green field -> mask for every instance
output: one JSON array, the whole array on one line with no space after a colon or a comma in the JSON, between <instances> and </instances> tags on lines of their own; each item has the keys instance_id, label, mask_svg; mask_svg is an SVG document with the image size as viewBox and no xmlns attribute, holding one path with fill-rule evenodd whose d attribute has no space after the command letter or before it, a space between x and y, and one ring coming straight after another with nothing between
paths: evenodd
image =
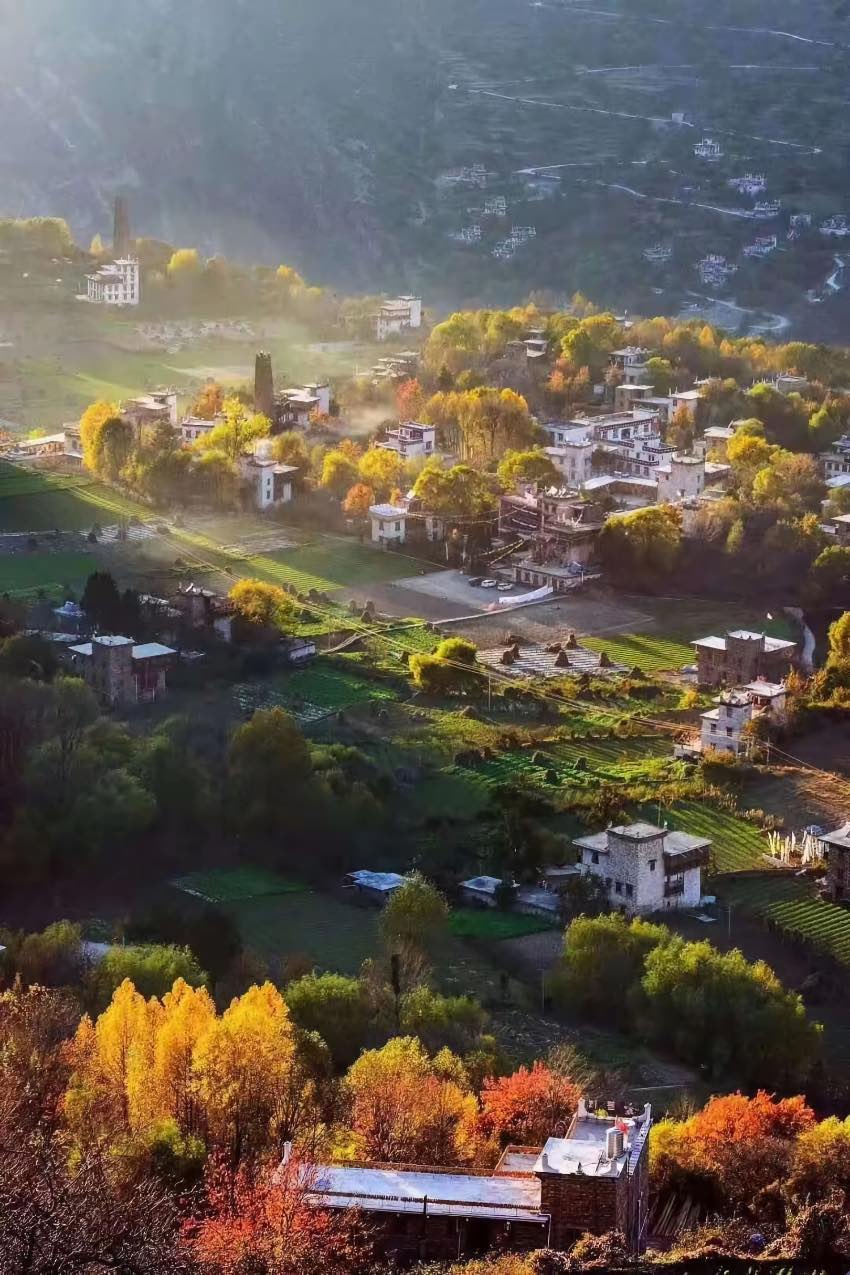
<instances>
[{"instance_id":1,"label":"green field","mask_svg":"<svg viewBox=\"0 0 850 1275\"><path fill-rule=\"evenodd\" d=\"M257 709L277 706L285 708L305 724L320 720L332 713L366 703L379 701L390 702L396 698L393 690L377 681L362 679L352 672L323 663L319 663L308 668L282 673L269 682L245 683L234 687L234 693L244 712L251 712Z\"/></svg>"},{"instance_id":2,"label":"green field","mask_svg":"<svg viewBox=\"0 0 850 1275\"><path fill-rule=\"evenodd\" d=\"M312 589L329 592L348 587L354 588L387 582L413 574L423 566L420 561L405 555L377 550L341 539L312 544L247 559L247 564L250 569L290 589L303 593Z\"/></svg>"},{"instance_id":3,"label":"green field","mask_svg":"<svg viewBox=\"0 0 850 1275\"><path fill-rule=\"evenodd\" d=\"M175 880L172 885L184 892L214 903L228 903L260 897L299 893L306 889L303 885L289 880L276 873L258 867L248 866L236 869L217 869L190 873Z\"/></svg>"},{"instance_id":4,"label":"green field","mask_svg":"<svg viewBox=\"0 0 850 1275\"><path fill-rule=\"evenodd\" d=\"M559 782L587 784L599 781L622 782L662 777L668 763L673 763L670 741L663 737L648 736L594 740L583 738L570 739L520 750L505 751L475 764L472 772L484 782L495 785L520 781L551 784L546 772L555 770ZM576 769L576 762L585 762L584 769Z\"/></svg>"},{"instance_id":5,"label":"green field","mask_svg":"<svg viewBox=\"0 0 850 1275\"><path fill-rule=\"evenodd\" d=\"M16 594L28 594L42 588L49 593L65 590L76 595L82 590L88 577L97 567L96 560L88 553L60 552L24 552L17 554L0 556L0 591Z\"/></svg>"},{"instance_id":6,"label":"green field","mask_svg":"<svg viewBox=\"0 0 850 1275\"><path fill-rule=\"evenodd\" d=\"M356 974L365 958L374 955L378 946L378 910L342 902L329 895L305 892L296 894L252 898L223 905L239 926L245 946L256 951L274 966L289 956L304 955L320 969Z\"/></svg>"},{"instance_id":7,"label":"green field","mask_svg":"<svg viewBox=\"0 0 850 1275\"><path fill-rule=\"evenodd\" d=\"M813 883L792 875L776 873L775 877L739 878L724 882L722 888L722 899L734 907L740 907L800 937L842 963L850 964L850 910L822 899L816 893Z\"/></svg>"},{"instance_id":8,"label":"green field","mask_svg":"<svg viewBox=\"0 0 850 1275\"><path fill-rule=\"evenodd\" d=\"M142 519L150 518L151 511L107 485L92 479L86 474L53 474L48 471L38 471L0 461L0 532L81 531L89 531L94 524L109 525L134 517Z\"/></svg>"},{"instance_id":9,"label":"green field","mask_svg":"<svg viewBox=\"0 0 850 1275\"><path fill-rule=\"evenodd\" d=\"M695 655L692 647L677 639L641 634L620 634L609 637L581 637L581 645L597 652L606 651L611 660L629 668L638 667L644 674L653 674L664 671L676 671L686 664L693 662Z\"/></svg>"},{"instance_id":10,"label":"green field","mask_svg":"<svg viewBox=\"0 0 850 1275\"><path fill-rule=\"evenodd\" d=\"M523 937L558 927L558 923L549 921L543 918L515 913L507 913L492 909L459 908L452 911L449 918L449 929L457 938L489 940L493 941Z\"/></svg>"},{"instance_id":11,"label":"green field","mask_svg":"<svg viewBox=\"0 0 850 1275\"><path fill-rule=\"evenodd\" d=\"M712 842L712 858L716 872L733 872L764 866L763 854L768 850L766 834L754 825L736 816L696 802L683 802L661 811L661 819L672 828L697 836L710 838ZM656 807L647 807L641 816L653 820L657 817Z\"/></svg>"}]
</instances>

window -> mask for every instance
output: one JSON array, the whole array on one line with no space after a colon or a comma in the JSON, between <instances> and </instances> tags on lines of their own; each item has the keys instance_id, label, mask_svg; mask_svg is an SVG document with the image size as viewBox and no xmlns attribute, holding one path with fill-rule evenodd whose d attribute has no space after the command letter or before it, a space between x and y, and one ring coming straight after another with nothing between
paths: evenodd
<instances>
[{"instance_id":1,"label":"window","mask_svg":"<svg viewBox=\"0 0 850 1275\"><path fill-rule=\"evenodd\" d=\"M592 854L592 864L599 864L599 853L595 851Z\"/></svg>"},{"instance_id":2,"label":"window","mask_svg":"<svg viewBox=\"0 0 850 1275\"><path fill-rule=\"evenodd\" d=\"M615 891L617 895L622 894L623 888L623 883L618 880L615 884Z\"/></svg>"},{"instance_id":3,"label":"window","mask_svg":"<svg viewBox=\"0 0 850 1275\"><path fill-rule=\"evenodd\" d=\"M649 867L650 871L656 871L656 866L657 860L651 859L649 862Z\"/></svg>"},{"instance_id":4,"label":"window","mask_svg":"<svg viewBox=\"0 0 850 1275\"><path fill-rule=\"evenodd\" d=\"M605 881L605 885L608 890L610 890L612 885L612 878L606 876Z\"/></svg>"},{"instance_id":5,"label":"window","mask_svg":"<svg viewBox=\"0 0 850 1275\"><path fill-rule=\"evenodd\" d=\"M400 532L401 528L401 523L396 521L395 526L395 530L396 532Z\"/></svg>"}]
</instances>

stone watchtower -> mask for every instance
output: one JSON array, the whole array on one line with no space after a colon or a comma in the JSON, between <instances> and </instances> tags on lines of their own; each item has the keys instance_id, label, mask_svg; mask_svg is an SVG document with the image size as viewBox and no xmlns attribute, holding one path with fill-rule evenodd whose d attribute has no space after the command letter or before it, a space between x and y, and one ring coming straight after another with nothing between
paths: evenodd
<instances>
[{"instance_id":1,"label":"stone watchtower","mask_svg":"<svg viewBox=\"0 0 850 1275\"><path fill-rule=\"evenodd\" d=\"M260 350L256 355L255 362L254 395L254 411L274 420L274 385L271 355Z\"/></svg>"},{"instance_id":2,"label":"stone watchtower","mask_svg":"<svg viewBox=\"0 0 850 1275\"><path fill-rule=\"evenodd\" d=\"M129 213L127 199L122 196L116 196L114 203L113 251L116 259L127 258L132 245L130 229Z\"/></svg>"},{"instance_id":3,"label":"stone watchtower","mask_svg":"<svg viewBox=\"0 0 850 1275\"><path fill-rule=\"evenodd\" d=\"M103 702L112 706L133 703L136 698L133 671L133 640L127 637L115 636L93 637L92 644L91 686L94 691Z\"/></svg>"},{"instance_id":4,"label":"stone watchtower","mask_svg":"<svg viewBox=\"0 0 850 1275\"><path fill-rule=\"evenodd\" d=\"M752 633L743 630L727 633L726 638L726 680L728 685L745 684L757 678L766 646L765 635L761 633Z\"/></svg>"}]
</instances>

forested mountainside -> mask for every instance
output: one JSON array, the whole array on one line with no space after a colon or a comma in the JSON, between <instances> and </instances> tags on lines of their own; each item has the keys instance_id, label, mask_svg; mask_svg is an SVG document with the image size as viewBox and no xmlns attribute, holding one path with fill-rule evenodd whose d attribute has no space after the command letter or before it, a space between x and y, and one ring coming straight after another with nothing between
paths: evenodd
<instances>
[{"instance_id":1,"label":"forested mountainside","mask_svg":"<svg viewBox=\"0 0 850 1275\"><path fill-rule=\"evenodd\" d=\"M522 289L584 290L600 300L647 311L706 306L732 326L804 329L813 336L839 337L850 332L840 217L850 215L849 145L843 127L850 54L850 4L839 0L657 0L369 0L74 0L33 0L24 7L2 0L4 38L0 46L0 106L6 127L0 170L3 215L65 214L81 236L108 228L112 194L127 192L138 230L242 257L291 260L315 278L344 287L422 289L435 304L502 300ZM695 155L704 140L718 145Z\"/></svg>"}]
</instances>

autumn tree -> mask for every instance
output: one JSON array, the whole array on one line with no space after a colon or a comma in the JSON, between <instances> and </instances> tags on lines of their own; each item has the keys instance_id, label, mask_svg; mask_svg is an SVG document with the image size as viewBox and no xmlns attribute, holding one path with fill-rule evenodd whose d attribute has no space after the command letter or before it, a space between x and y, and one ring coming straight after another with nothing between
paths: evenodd
<instances>
[{"instance_id":1,"label":"autumn tree","mask_svg":"<svg viewBox=\"0 0 850 1275\"><path fill-rule=\"evenodd\" d=\"M182 248L174 251L171 256L167 266L167 277L172 283L182 286L189 286L196 282L200 277L202 270L202 263L197 248Z\"/></svg>"},{"instance_id":2,"label":"autumn tree","mask_svg":"<svg viewBox=\"0 0 850 1275\"><path fill-rule=\"evenodd\" d=\"M212 421L223 411L224 397L224 389L219 383L209 380L202 387L191 405L190 414L196 418Z\"/></svg>"},{"instance_id":3,"label":"autumn tree","mask_svg":"<svg viewBox=\"0 0 850 1275\"><path fill-rule=\"evenodd\" d=\"M497 469L498 479L506 491L512 491L519 483L535 483L541 486L552 486L559 485L561 481L561 474L543 449L536 449L522 452L516 451L506 451Z\"/></svg>"},{"instance_id":4,"label":"autumn tree","mask_svg":"<svg viewBox=\"0 0 850 1275\"><path fill-rule=\"evenodd\" d=\"M195 447L202 453L221 453L232 465L259 440L268 437L271 427L269 419L261 413L249 413L239 398L232 396L225 399L222 406L224 420L196 442Z\"/></svg>"},{"instance_id":5,"label":"autumn tree","mask_svg":"<svg viewBox=\"0 0 850 1275\"><path fill-rule=\"evenodd\" d=\"M529 1068L523 1066L510 1075L491 1079L485 1082L481 1095L481 1120L485 1129L505 1142L512 1142L527 1146L542 1143L560 1128L566 1129L577 1108L582 1092L573 1082L538 1061Z\"/></svg>"},{"instance_id":6,"label":"autumn tree","mask_svg":"<svg viewBox=\"0 0 850 1275\"><path fill-rule=\"evenodd\" d=\"M104 427L110 422L120 419L120 408L116 403L98 399L84 411L80 419L80 433L84 465L93 472L98 472Z\"/></svg>"},{"instance_id":7,"label":"autumn tree","mask_svg":"<svg viewBox=\"0 0 850 1275\"><path fill-rule=\"evenodd\" d=\"M670 932L663 927L638 919L628 921L617 913L594 918L579 917L572 921L566 932L561 964L553 977L553 991L557 997L591 1017L604 1017L612 1003L623 1001L642 978L646 959L651 950L671 939Z\"/></svg>"},{"instance_id":8,"label":"autumn tree","mask_svg":"<svg viewBox=\"0 0 850 1275\"><path fill-rule=\"evenodd\" d=\"M473 1150L478 1105L465 1084L462 1065L446 1049L432 1061L419 1041L409 1036L391 1039L383 1048L363 1052L349 1070L344 1081L344 1095L348 1105L350 1127L357 1147L366 1158L390 1162L450 1165L468 1159Z\"/></svg>"},{"instance_id":9,"label":"autumn tree","mask_svg":"<svg viewBox=\"0 0 850 1275\"><path fill-rule=\"evenodd\" d=\"M682 452L688 452L693 445L694 433L694 417L686 403L682 402L675 410L667 426L666 433L666 442Z\"/></svg>"},{"instance_id":10,"label":"autumn tree","mask_svg":"<svg viewBox=\"0 0 850 1275\"><path fill-rule=\"evenodd\" d=\"M372 1021L373 1009L365 986L360 980L329 972L318 974L313 972L289 984L285 990L285 999L294 1021L305 1030L317 1032L327 1044L334 1062L338 1068L343 1069L352 1063L366 1042Z\"/></svg>"},{"instance_id":11,"label":"autumn tree","mask_svg":"<svg viewBox=\"0 0 850 1275\"><path fill-rule=\"evenodd\" d=\"M294 1154L283 1164L268 1161L257 1173L241 1168L234 1174L218 1161L210 1164L205 1179L205 1205L199 1217L188 1226L188 1249L204 1275L296 1275L313 1275L320 1270L326 1275L365 1275L372 1266L370 1246L358 1222L345 1211L319 1209L307 1198L316 1181L317 1171Z\"/></svg>"},{"instance_id":12,"label":"autumn tree","mask_svg":"<svg viewBox=\"0 0 850 1275\"><path fill-rule=\"evenodd\" d=\"M474 644L463 638L446 638L439 643L433 654L415 653L410 657L409 668L415 686L427 695L449 695L473 692L480 689L483 684L478 668L477 649Z\"/></svg>"},{"instance_id":13,"label":"autumn tree","mask_svg":"<svg viewBox=\"0 0 850 1275\"><path fill-rule=\"evenodd\" d=\"M228 597L235 608L237 616L252 629L283 632L290 631L297 617L297 604L293 596L281 587L262 580L245 578L240 580L231 588Z\"/></svg>"},{"instance_id":14,"label":"autumn tree","mask_svg":"<svg viewBox=\"0 0 850 1275\"><path fill-rule=\"evenodd\" d=\"M364 483L356 483L350 488L345 497L342 505L343 511L348 517L356 519L363 519L367 516L369 509L376 501L376 495L373 489Z\"/></svg>"},{"instance_id":15,"label":"autumn tree","mask_svg":"<svg viewBox=\"0 0 850 1275\"><path fill-rule=\"evenodd\" d=\"M391 491L400 485L403 469L402 461L396 452L378 447L372 447L364 453L359 462L358 468L361 481L372 489L379 500L385 500Z\"/></svg>"},{"instance_id":16,"label":"autumn tree","mask_svg":"<svg viewBox=\"0 0 850 1275\"><path fill-rule=\"evenodd\" d=\"M410 378L401 382L396 389L396 405L399 421L417 421L424 407L425 397L419 381L415 378Z\"/></svg>"},{"instance_id":17,"label":"autumn tree","mask_svg":"<svg viewBox=\"0 0 850 1275\"><path fill-rule=\"evenodd\" d=\"M608 518L600 536L600 552L609 570L613 572L636 574L643 577L651 578L670 573L675 566L680 552L682 533L682 513L677 507L661 505L648 507Z\"/></svg>"},{"instance_id":18,"label":"autumn tree","mask_svg":"<svg viewBox=\"0 0 850 1275\"><path fill-rule=\"evenodd\" d=\"M436 463L428 463L419 475L414 486L413 495L420 500L425 511L446 517L483 518L495 511L497 500L492 481L485 475L467 465L457 465L447 470L442 468Z\"/></svg>"},{"instance_id":19,"label":"autumn tree","mask_svg":"<svg viewBox=\"0 0 850 1275\"><path fill-rule=\"evenodd\" d=\"M310 460L308 449L302 434L296 431L284 431L272 439L272 454L275 460L281 463L297 467L301 472L301 476L305 476L309 470Z\"/></svg>"},{"instance_id":20,"label":"autumn tree","mask_svg":"<svg viewBox=\"0 0 850 1275\"><path fill-rule=\"evenodd\" d=\"M323 459L321 473L320 485L334 495L340 498L358 481L358 467L356 461L337 448L326 453Z\"/></svg>"}]
</instances>

